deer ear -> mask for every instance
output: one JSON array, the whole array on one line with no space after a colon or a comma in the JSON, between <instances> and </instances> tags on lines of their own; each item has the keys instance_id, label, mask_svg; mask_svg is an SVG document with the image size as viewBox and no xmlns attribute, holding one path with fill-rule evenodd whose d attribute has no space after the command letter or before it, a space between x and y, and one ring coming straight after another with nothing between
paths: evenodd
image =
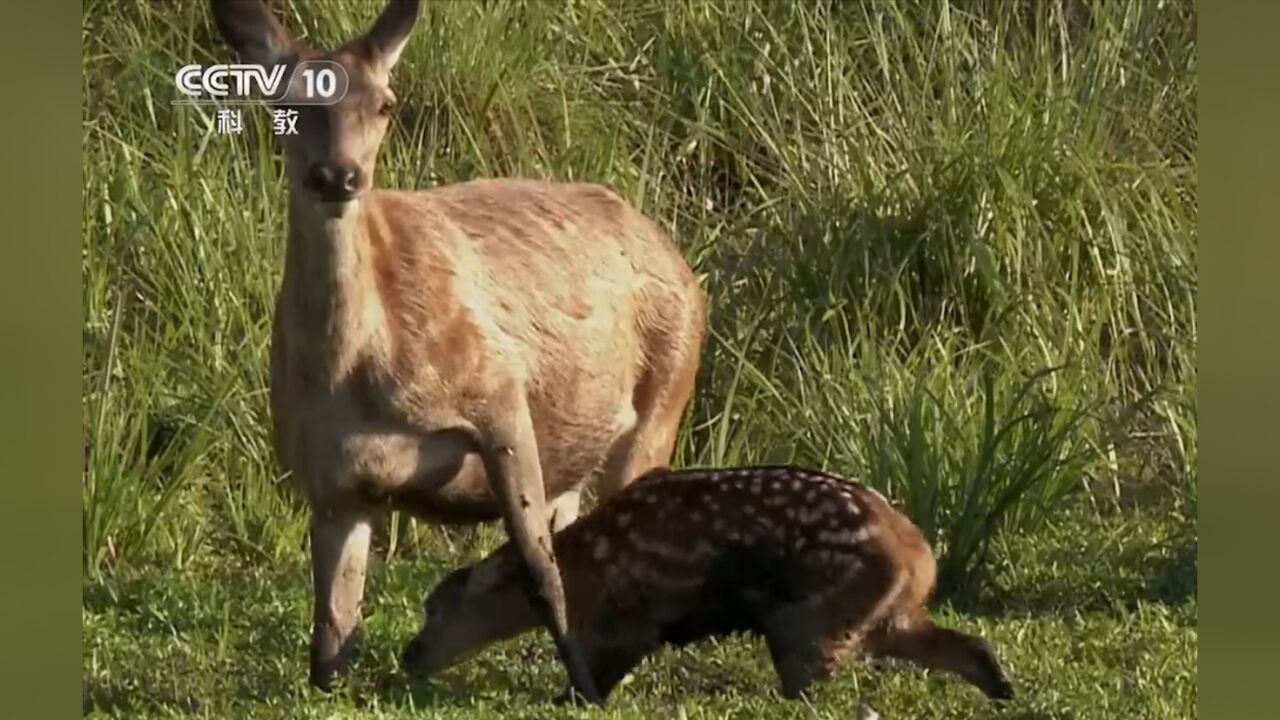
<instances>
[{"instance_id":1,"label":"deer ear","mask_svg":"<svg viewBox=\"0 0 1280 720\"><path fill-rule=\"evenodd\" d=\"M397 63L415 25L420 9L420 0L388 0L387 5L368 32L360 38L359 44L371 64L381 73L388 75Z\"/></svg>"},{"instance_id":2,"label":"deer ear","mask_svg":"<svg viewBox=\"0 0 1280 720\"><path fill-rule=\"evenodd\" d=\"M242 61L267 66L287 63L296 58L301 45L274 16L262 0L212 0L213 17L218 31Z\"/></svg>"}]
</instances>

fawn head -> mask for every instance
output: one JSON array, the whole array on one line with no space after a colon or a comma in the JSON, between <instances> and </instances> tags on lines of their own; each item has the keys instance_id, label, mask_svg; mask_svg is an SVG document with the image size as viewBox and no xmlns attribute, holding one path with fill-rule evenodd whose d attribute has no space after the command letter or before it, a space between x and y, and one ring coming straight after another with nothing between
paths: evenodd
<instances>
[{"instance_id":1,"label":"fawn head","mask_svg":"<svg viewBox=\"0 0 1280 720\"><path fill-rule=\"evenodd\" d=\"M474 565L461 568L450 573L429 593L423 604L424 622L422 629L404 648L401 659L402 667L409 676L427 677L468 659L489 645L515 636L538 625L540 617L530 598L533 591L528 572L512 548L509 546Z\"/></svg>"}]
</instances>

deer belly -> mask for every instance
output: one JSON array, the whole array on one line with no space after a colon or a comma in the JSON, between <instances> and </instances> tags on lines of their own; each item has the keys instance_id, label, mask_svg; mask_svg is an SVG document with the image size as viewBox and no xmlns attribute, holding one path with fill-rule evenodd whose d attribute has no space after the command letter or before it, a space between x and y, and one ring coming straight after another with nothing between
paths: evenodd
<instances>
[{"instance_id":1,"label":"deer belly","mask_svg":"<svg viewBox=\"0 0 1280 720\"><path fill-rule=\"evenodd\" d=\"M342 490L351 491L369 500L398 504L411 498L418 504L430 501L447 504L447 498L468 499L469 504L487 501L482 495L487 487L481 463L464 433L444 431L427 433L356 431L347 432L336 444L340 449L335 480Z\"/></svg>"},{"instance_id":2,"label":"deer belly","mask_svg":"<svg viewBox=\"0 0 1280 720\"><path fill-rule=\"evenodd\" d=\"M479 455L464 434L443 431L420 436L405 434L385 434L349 438L345 443L356 492L368 501L385 504L428 521L470 523L499 519L500 510ZM564 489L545 477L549 497L554 497Z\"/></svg>"},{"instance_id":3,"label":"deer belly","mask_svg":"<svg viewBox=\"0 0 1280 720\"><path fill-rule=\"evenodd\" d=\"M637 423L636 412L628 401L619 401L616 405L594 412L573 413L566 408L564 412L543 415L544 422L536 427L545 485L552 495L578 485L603 468L606 459L620 438L631 432Z\"/></svg>"}]
</instances>

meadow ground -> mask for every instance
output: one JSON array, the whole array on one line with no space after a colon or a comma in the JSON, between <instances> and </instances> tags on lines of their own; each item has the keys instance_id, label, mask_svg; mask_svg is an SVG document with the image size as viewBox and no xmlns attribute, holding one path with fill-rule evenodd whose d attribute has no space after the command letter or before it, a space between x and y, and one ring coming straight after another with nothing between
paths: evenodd
<instances>
[{"instance_id":1,"label":"meadow ground","mask_svg":"<svg viewBox=\"0 0 1280 720\"><path fill-rule=\"evenodd\" d=\"M447 569L447 561L402 561L377 567L371 577L362 654L347 685L330 698L308 690L305 680L310 604L308 569L301 554L289 563L227 562L203 569L142 568L85 587L85 681L97 716L306 718L525 717L852 718L859 701L867 701L885 718L1187 718L1196 716L1196 655L1195 544L1165 513L1140 511L1104 517L1083 509L1035 536L1011 541L995 574L999 603L938 612L940 621L982 634L995 644L1020 696L1006 707L995 707L971 687L908 667L850 666L803 704L782 700L763 643L740 638L661 653L645 662L613 696L606 709L565 711L549 704L565 680L547 636L527 636L498 646L429 683L411 686L396 670L403 641L416 632L421 596Z\"/></svg>"},{"instance_id":2,"label":"meadow ground","mask_svg":"<svg viewBox=\"0 0 1280 720\"><path fill-rule=\"evenodd\" d=\"M1183 718L1196 716L1196 17L1191 1L867 2L462 0L428 3L393 83L401 105L378 172L381 185L405 187L507 175L602 181L616 188L671 230L712 296L712 335L674 463L692 466L794 461L858 477L887 493L923 527L940 554L939 616L993 640L1021 696L999 709L965 686L909 668L849 668L806 703L782 702L762 644L739 638L661 654L641 666L603 710L572 710L583 717L850 717L863 699L886 717ZM84 689L86 713L102 717L547 717L563 679L546 636L532 635L500 646L430 683L411 685L396 673L395 654L416 625L421 596L446 571L496 545L499 529L440 530L397 519L379 537L358 664L334 696L313 694L304 683L310 603L304 512L270 453L266 401L266 349L283 248L284 188L265 110L249 111L243 135L218 136L210 111L169 105L178 66L230 58L210 30L206 3L84 2ZM372 20L377 0L283 4L291 26L319 45L335 45Z\"/></svg>"}]
</instances>

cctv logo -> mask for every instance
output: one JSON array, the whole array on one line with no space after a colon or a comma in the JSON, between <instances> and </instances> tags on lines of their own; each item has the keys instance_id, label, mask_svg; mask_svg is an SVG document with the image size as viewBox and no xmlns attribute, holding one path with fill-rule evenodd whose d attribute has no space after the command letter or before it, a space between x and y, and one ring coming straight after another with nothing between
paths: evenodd
<instances>
[{"instance_id":1,"label":"cctv logo","mask_svg":"<svg viewBox=\"0 0 1280 720\"><path fill-rule=\"evenodd\" d=\"M183 66L175 76L175 83L178 90L196 103L250 101L254 96L255 89L267 101L273 100L283 94L286 66L277 64L269 70L264 66L252 64L222 64L205 67L198 64ZM234 95L235 99L228 99Z\"/></svg>"},{"instance_id":2,"label":"cctv logo","mask_svg":"<svg viewBox=\"0 0 1280 720\"><path fill-rule=\"evenodd\" d=\"M330 105L342 101L349 87L349 79L343 65L331 60L309 60L297 64L293 71L293 79L286 81L287 65L275 65L270 68L255 64L219 64L206 67L198 64L191 64L181 67L174 76L175 85L181 96L172 103L176 105L231 105L252 103L257 98L269 104L280 103L287 96L290 105Z\"/></svg>"}]
</instances>

